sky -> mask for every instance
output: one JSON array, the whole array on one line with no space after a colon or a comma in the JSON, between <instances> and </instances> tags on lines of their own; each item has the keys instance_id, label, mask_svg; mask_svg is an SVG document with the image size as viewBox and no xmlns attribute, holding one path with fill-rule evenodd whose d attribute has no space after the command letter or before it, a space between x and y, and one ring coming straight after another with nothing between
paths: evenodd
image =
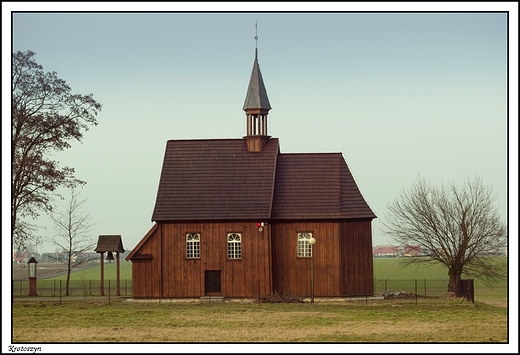
<instances>
[{"instance_id":1,"label":"sky","mask_svg":"<svg viewBox=\"0 0 520 355\"><path fill-rule=\"evenodd\" d=\"M131 251L152 226L152 216L167 140L176 139L242 138L246 133L243 105L257 45L260 67L272 109L269 114L268 134L279 139L282 153L341 152L366 200L378 218L373 221L373 245L392 244L382 231L388 205L422 176L435 185L464 182L478 176L495 190L500 215L509 225L517 243L518 131L518 20L516 3L377 3L291 3L221 4L95 3L2 3L2 8L22 13L1 12L4 37L2 55L3 78L7 78L10 67L10 52L33 50L36 62L66 81L75 93L92 94L103 107L97 118L99 125L86 132L82 143L73 143L71 149L54 155L60 164L75 167L77 177L87 182L81 193L89 200L85 207L95 225L93 239L102 234L121 234L124 248ZM54 230L51 221L43 217L38 222L43 236L51 238ZM8 197L8 166L3 158L2 189ZM8 120L2 120L3 155L7 150ZM3 79L3 113L8 114L8 87ZM3 199L2 218L9 225L7 202ZM39 252L54 251L54 245L45 243ZM4 240L5 250L10 250L8 239ZM503 9L512 11L510 21Z\"/></svg>"},{"instance_id":2,"label":"sky","mask_svg":"<svg viewBox=\"0 0 520 355\"><path fill-rule=\"evenodd\" d=\"M276 13L243 12L225 13L102 13L98 12L36 13L25 12L12 15L12 51L33 51L37 62L47 71L54 71L71 86L74 93L92 94L103 107L97 118L99 124L85 133L83 141L54 156L60 164L75 167L77 177L88 183L79 191L88 201L85 208L95 226L93 235L121 234L125 249L131 250L154 224L151 220L167 139L242 138L246 133L245 114L242 108L257 46L259 62L272 109L269 114L268 135L279 138L282 153L315 152L341 152L366 200L378 217L373 223L373 245L392 244L382 230L388 205L422 176L436 185L463 182L478 176L495 190L500 214L505 222L508 211L508 115L508 26L506 13L444 13L432 12L410 13L381 12L361 13L344 12ZM45 227L41 232L44 237L51 238L55 227L43 216L37 223ZM53 251L55 246L45 243L40 251Z\"/></svg>"}]
</instances>

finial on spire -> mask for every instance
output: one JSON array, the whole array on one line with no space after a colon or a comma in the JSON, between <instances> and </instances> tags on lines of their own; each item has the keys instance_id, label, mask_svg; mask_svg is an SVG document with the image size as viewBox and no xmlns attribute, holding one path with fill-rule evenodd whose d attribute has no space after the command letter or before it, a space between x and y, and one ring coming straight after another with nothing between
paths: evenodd
<instances>
[{"instance_id":1,"label":"finial on spire","mask_svg":"<svg viewBox=\"0 0 520 355\"><path fill-rule=\"evenodd\" d=\"M259 60L258 59L257 52L258 52L257 45L258 38L257 33L257 22L255 22L255 38L254 36L255 42L255 61Z\"/></svg>"}]
</instances>

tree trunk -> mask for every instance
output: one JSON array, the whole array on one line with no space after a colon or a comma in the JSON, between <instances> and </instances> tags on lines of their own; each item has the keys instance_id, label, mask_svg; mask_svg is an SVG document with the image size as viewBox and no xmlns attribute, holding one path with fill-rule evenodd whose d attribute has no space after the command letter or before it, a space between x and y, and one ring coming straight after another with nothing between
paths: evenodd
<instances>
[{"instance_id":1,"label":"tree trunk","mask_svg":"<svg viewBox=\"0 0 520 355\"><path fill-rule=\"evenodd\" d=\"M66 291L65 295L68 296L69 296L69 287L70 275L70 271L68 271L66 281Z\"/></svg>"},{"instance_id":2,"label":"tree trunk","mask_svg":"<svg viewBox=\"0 0 520 355\"><path fill-rule=\"evenodd\" d=\"M450 270L449 275L449 281L448 288L447 292L455 292L457 296L458 297L462 296L460 291L459 289L459 285L461 277L461 272L452 272L452 270Z\"/></svg>"},{"instance_id":3,"label":"tree trunk","mask_svg":"<svg viewBox=\"0 0 520 355\"><path fill-rule=\"evenodd\" d=\"M71 270L70 253L69 256L67 271L66 286L66 296L69 296L69 288L70 278Z\"/></svg>"}]
</instances>

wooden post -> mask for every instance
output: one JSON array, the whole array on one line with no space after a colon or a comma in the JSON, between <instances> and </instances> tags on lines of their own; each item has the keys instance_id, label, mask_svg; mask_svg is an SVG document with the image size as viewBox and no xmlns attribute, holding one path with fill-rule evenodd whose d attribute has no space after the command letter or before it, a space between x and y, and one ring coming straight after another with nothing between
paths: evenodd
<instances>
[{"instance_id":1,"label":"wooden post","mask_svg":"<svg viewBox=\"0 0 520 355\"><path fill-rule=\"evenodd\" d=\"M311 303L314 303L314 254L312 254L311 259Z\"/></svg>"},{"instance_id":2,"label":"wooden post","mask_svg":"<svg viewBox=\"0 0 520 355\"><path fill-rule=\"evenodd\" d=\"M28 296L38 296L37 293L37 281L36 277L29 277L29 291Z\"/></svg>"},{"instance_id":3,"label":"wooden post","mask_svg":"<svg viewBox=\"0 0 520 355\"><path fill-rule=\"evenodd\" d=\"M120 296L120 257L119 252L117 252L116 259L116 296Z\"/></svg>"},{"instance_id":4,"label":"wooden post","mask_svg":"<svg viewBox=\"0 0 520 355\"><path fill-rule=\"evenodd\" d=\"M101 274L100 279L100 296L104 296L104 252L101 252L100 254L101 258L100 265Z\"/></svg>"}]
</instances>

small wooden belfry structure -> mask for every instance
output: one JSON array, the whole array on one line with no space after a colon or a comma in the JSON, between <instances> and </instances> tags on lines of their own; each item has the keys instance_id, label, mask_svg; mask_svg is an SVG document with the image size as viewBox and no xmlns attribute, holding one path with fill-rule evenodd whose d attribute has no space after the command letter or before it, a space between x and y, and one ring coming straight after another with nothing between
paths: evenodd
<instances>
[{"instance_id":1,"label":"small wooden belfry structure","mask_svg":"<svg viewBox=\"0 0 520 355\"><path fill-rule=\"evenodd\" d=\"M116 296L120 296L120 254L125 252L122 243L121 235L100 235L98 241L97 248L96 246L95 252L100 253L101 276L100 287L100 295L104 297L104 253L107 252L107 260L114 260L113 254L116 253Z\"/></svg>"}]
</instances>

